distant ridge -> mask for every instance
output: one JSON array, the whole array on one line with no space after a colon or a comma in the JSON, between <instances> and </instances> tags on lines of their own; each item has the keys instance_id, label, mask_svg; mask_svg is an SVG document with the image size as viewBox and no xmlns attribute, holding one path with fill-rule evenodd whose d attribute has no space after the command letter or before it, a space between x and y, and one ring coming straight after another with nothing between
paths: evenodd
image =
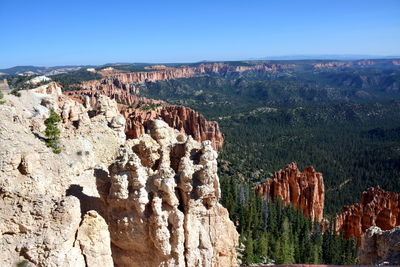
<instances>
[{"instance_id":1,"label":"distant ridge","mask_svg":"<svg viewBox=\"0 0 400 267\"><path fill-rule=\"evenodd\" d=\"M164 65L174 67L185 65L197 65L205 63L220 63L234 64L241 63L245 64L254 61L279 61L310 60L316 60L329 61L338 60L342 61L365 60L365 59L372 60L379 60L400 59L400 55L387 56L367 55L328 55L294 55L272 56L267 57L233 60L204 60L193 62L182 62L178 63L168 62L146 63L142 62L124 63L123 62L109 63L97 65L69 65L47 66L32 66L34 65L17 66L0 69L0 73L7 75L12 75L19 74L30 75L34 74L39 75L52 75L74 71L89 68L101 68L108 67L129 66L140 67L152 65Z\"/></svg>"},{"instance_id":2,"label":"distant ridge","mask_svg":"<svg viewBox=\"0 0 400 267\"><path fill-rule=\"evenodd\" d=\"M383 59L400 58L400 55L391 55L387 56L377 55L367 55L345 54L341 55L329 54L324 54L320 55L290 55L274 56L270 56L258 58L252 58L248 60L350 60L371 59Z\"/></svg>"}]
</instances>

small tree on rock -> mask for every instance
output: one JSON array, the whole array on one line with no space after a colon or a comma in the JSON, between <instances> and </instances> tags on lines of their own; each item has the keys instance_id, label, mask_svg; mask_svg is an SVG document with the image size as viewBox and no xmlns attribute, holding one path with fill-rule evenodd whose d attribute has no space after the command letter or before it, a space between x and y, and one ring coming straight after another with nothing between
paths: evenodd
<instances>
[{"instance_id":1,"label":"small tree on rock","mask_svg":"<svg viewBox=\"0 0 400 267\"><path fill-rule=\"evenodd\" d=\"M6 102L3 100L1 100L4 96L2 91L0 89L0 104L4 104Z\"/></svg>"},{"instance_id":2,"label":"small tree on rock","mask_svg":"<svg viewBox=\"0 0 400 267\"><path fill-rule=\"evenodd\" d=\"M50 110L50 115L48 119L46 119L45 124L46 128L45 133L46 138L47 136L46 144L47 146L52 148L53 152L57 154L61 152L60 143L59 145L60 137L60 133L61 133L58 127L58 124L61 120L60 116L53 109Z\"/></svg>"}]
</instances>

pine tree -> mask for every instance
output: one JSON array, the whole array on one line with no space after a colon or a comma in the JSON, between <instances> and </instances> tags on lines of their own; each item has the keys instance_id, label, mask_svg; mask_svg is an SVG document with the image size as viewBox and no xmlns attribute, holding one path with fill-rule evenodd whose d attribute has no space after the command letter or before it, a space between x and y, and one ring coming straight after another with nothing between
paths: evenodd
<instances>
[{"instance_id":1,"label":"pine tree","mask_svg":"<svg viewBox=\"0 0 400 267\"><path fill-rule=\"evenodd\" d=\"M245 245L245 249L243 259L243 263L248 264L254 263L255 259L254 256L254 245L253 240L251 236L251 232L248 232L246 237Z\"/></svg>"},{"instance_id":2,"label":"pine tree","mask_svg":"<svg viewBox=\"0 0 400 267\"><path fill-rule=\"evenodd\" d=\"M277 252L276 263L281 264L290 264L294 263L294 251L293 244L291 240L291 236L290 229L289 221L287 217L284 217L282 227L282 235L280 239L278 244L279 244L278 250Z\"/></svg>"},{"instance_id":3,"label":"pine tree","mask_svg":"<svg viewBox=\"0 0 400 267\"><path fill-rule=\"evenodd\" d=\"M61 120L60 116L53 109L50 110L50 115L48 119L46 119L45 124L46 128L45 133L46 138L47 136L46 144L47 146L52 148L53 152L57 154L61 152L60 143L59 145L60 137L60 133L61 133L58 127L58 124Z\"/></svg>"},{"instance_id":4,"label":"pine tree","mask_svg":"<svg viewBox=\"0 0 400 267\"><path fill-rule=\"evenodd\" d=\"M261 232L260 237L256 243L255 246L255 255L257 258L259 263L260 262L266 262L266 260L268 257L268 245L269 247L268 240L268 236L266 232Z\"/></svg>"}]
</instances>

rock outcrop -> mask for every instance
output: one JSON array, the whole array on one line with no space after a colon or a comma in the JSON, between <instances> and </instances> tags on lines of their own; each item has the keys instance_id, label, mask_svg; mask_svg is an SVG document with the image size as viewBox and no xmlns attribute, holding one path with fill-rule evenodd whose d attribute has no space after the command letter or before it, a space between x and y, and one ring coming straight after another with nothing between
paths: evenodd
<instances>
[{"instance_id":1,"label":"rock outcrop","mask_svg":"<svg viewBox=\"0 0 400 267\"><path fill-rule=\"evenodd\" d=\"M72 105L70 99L64 98L56 84L49 84L34 90L20 91L21 97L8 95L4 98L6 103L0 106L0 255L0 266L12 266L24 262L37 266L86 266L89 262L96 266L114 266L111 256L110 239L107 225L100 216L93 219L95 212L86 213L91 209L101 210L100 199L96 184L95 170L107 168L118 155L119 146L126 140L121 138L121 133L110 126L103 113L91 117L80 114L65 118L66 122L60 126L62 154L55 154L43 142L44 121L48 116L50 107L60 113L70 107L74 112L87 111L84 107ZM70 120L74 119L78 124Z\"/></svg>"},{"instance_id":2,"label":"rock outcrop","mask_svg":"<svg viewBox=\"0 0 400 267\"><path fill-rule=\"evenodd\" d=\"M366 231L362 238L361 245L358 250L358 257L360 264L367 265L400 265L400 225L392 230L382 231L379 227L373 226Z\"/></svg>"},{"instance_id":3,"label":"rock outcrop","mask_svg":"<svg viewBox=\"0 0 400 267\"><path fill-rule=\"evenodd\" d=\"M171 128L164 121L154 120L149 135L144 135L139 139L129 140L121 149L119 158L110 168L111 183L108 191L103 192L109 218L115 263L120 266L235 266L236 262L235 249L238 237L234 225L229 219L227 210L218 203L220 196L220 191L217 173L217 153L213 150L209 141L205 141L201 144Z\"/></svg>"},{"instance_id":4,"label":"rock outcrop","mask_svg":"<svg viewBox=\"0 0 400 267\"><path fill-rule=\"evenodd\" d=\"M323 218L324 201L325 193L323 178L322 174L318 172L311 166L305 168L304 172L302 172L298 169L297 165L294 161L285 168L285 169L275 172L272 178L268 179L265 183L260 185L255 188L256 191L264 196L274 200L280 197L286 205L290 203L297 209L300 209L303 213L305 217L309 217L314 221L321 222Z\"/></svg>"},{"instance_id":5,"label":"rock outcrop","mask_svg":"<svg viewBox=\"0 0 400 267\"><path fill-rule=\"evenodd\" d=\"M385 191L378 187L373 187L362 193L359 203L349 206L343 207L342 213L336 217L336 230L343 233L346 238L355 238L359 241L366 230L372 226L377 226L384 230L388 230L392 229L396 226L400 225L400 194Z\"/></svg>"},{"instance_id":6,"label":"rock outcrop","mask_svg":"<svg viewBox=\"0 0 400 267\"><path fill-rule=\"evenodd\" d=\"M155 104L160 104L164 103L163 101L145 98L146 97L139 97L137 89L134 88L130 89L115 88L114 86L100 86L96 89L92 90L87 89L70 91L65 91L64 94L77 101L83 103L86 97L90 97L91 101L95 101L97 97L101 95L105 95L113 99L118 103L121 103L128 106L132 106L136 105L140 103Z\"/></svg>"},{"instance_id":7,"label":"rock outcrop","mask_svg":"<svg viewBox=\"0 0 400 267\"><path fill-rule=\"evenodd\" d=\"M58 84L50 84L35 90L21 91L21 97L6 95L4 99L6 103L0 106L0 266L11 266L24 262L30 266L138 266L234 266L236 262L235 248L238 242L238 235L226 209L217 202L220 196L216 159L217 154L212 148L210 142L199 143L182 133L169 127L165 122L155 121L150 128L150 135L145 134L139 139L126 140L124 132L125 120L119 112L117 103L105 96L98 97L95 106L87 100L84 105L60 94ZM55 154L43 142L44 121L48 116L51 107L62 116L61 131L61 154Z\"/></svg>"},{"instance_id":8,"label":"rock outcrop","mask_svg":"<svg viewBox=\"0 0 400 267\"><path fill-rule=\"evenodd\" d=\"M169 126L181 132L192 136L195 140L200 142L208 140L211 141L212 147L217 150L223 148L224 139L217 122L205 120L204 116L189 108L181 106L167 105L163 105L150 110L148 110L141 108L122 110L123 113L127 120L126 134L128 138L137 138L149 131L152 120L157 119L161 119L168 123Z\"/></svg>"}]
</instances>

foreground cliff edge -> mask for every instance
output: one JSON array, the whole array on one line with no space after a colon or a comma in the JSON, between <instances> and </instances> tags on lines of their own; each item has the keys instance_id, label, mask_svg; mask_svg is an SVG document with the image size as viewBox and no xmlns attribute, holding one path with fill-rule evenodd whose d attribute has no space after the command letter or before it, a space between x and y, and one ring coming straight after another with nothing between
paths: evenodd
<instances>
[{"instance_id":1,"label":"foreground cliff edge","mask_svg":"<svg viewBox=\"0 0 400 267\"><path fill-rule=\"evenodd\" d=\"M238 244L238 235L226 209L219 204L220 192L217 170L217 154L208 141L200 143L192 138L169 127L167 123L159 120L153 121L149 134L144 134L138 139L125 140L125 118L120 115L116 102L104 96L100 96L95 106L81 104L62 95L61 90L56 84L51 83L33 90L21 91L21 97L5 96L6 103L0 106L0 265L8 266L26 261L30 265L49 266L236 266L236 248ZM62 116L61 133L61 154L54 154L43 141L44 121L48 116L50 107Z\"/></svg>"}]
</instances>

